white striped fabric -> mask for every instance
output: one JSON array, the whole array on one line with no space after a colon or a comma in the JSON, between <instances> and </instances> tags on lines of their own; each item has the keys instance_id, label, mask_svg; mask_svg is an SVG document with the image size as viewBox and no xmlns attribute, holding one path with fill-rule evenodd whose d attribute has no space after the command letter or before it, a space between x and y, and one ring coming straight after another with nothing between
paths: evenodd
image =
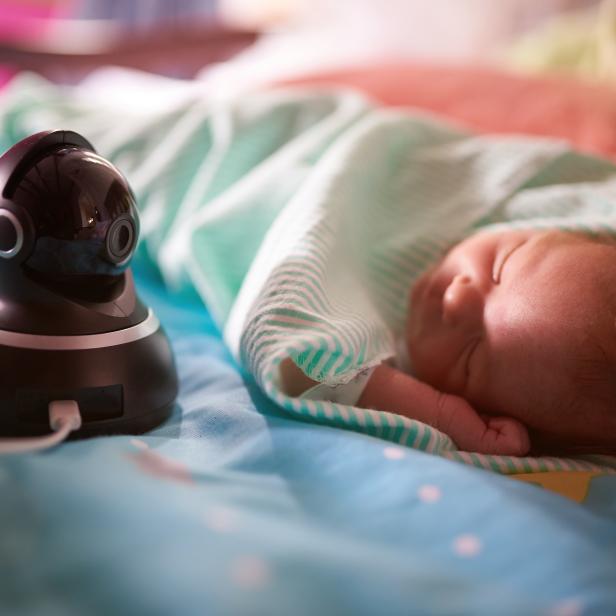
<instances>
[{"instance_id":1,"label":"white striped fabric","mask_svg":"<svg viewBox=\"0 0 616 616\"><path fill-rule=\"evenodd\" d=\"M279 389L278 366L288 356L310 377L328 384L345 383L360 371L394 355L396 341L403 329L409 288L416 277L454 243L478 229L516 226L578 228L609 232L616 228L616 175L611 163L573 153L560 141L510 137L476 137L425 114L379 109L358 94L346 91L324 92L286 91L255 94L228 104L212 104L196 93L172 109L132 114L83 96L75 98L29 76L12 86L1 110L3 147L36 130L58 125L82 132L98 146L100 153L119 164L136 190L143 223L143 248L158 263L170 286L194 285L219 323L230 347L254 375L267 394L290 413L306 420L349 429L501 473L555 470L601 470L616 473L614 460L599 456L571 459L488 456L458 451L449 437L422 423L401 416L337 404L288 397Z\"/></svg>"}]
</instances>

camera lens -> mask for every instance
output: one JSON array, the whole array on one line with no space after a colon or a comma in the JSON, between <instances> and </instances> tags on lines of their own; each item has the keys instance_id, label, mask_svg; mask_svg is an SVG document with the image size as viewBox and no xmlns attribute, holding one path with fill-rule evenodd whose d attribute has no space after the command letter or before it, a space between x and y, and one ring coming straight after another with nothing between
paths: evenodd
<instances>
[{"instance_id":1,"label":"camera lens","mask_svg":"<svg viewBox=\"0 0 616 616\"><path fill-rule=\"evenodd\" d=\"M124 260L131 252L135 243L135 235L134 226L131 220L127 218L121 218L114 221L110 227L107 234L107 247L109 255L114 262L118 263Z\"/></svg>"},{"instance_id":2,"label":"camera lens","mask_svg":"<svg viewBox=\"0 0 616 616\"><path fill-rule=\"evenodd\" d=\"M13 214L4 209L0 209L0 256L6 258L12 257L19 249L18 245L22 239L23 233L21 226Z\"/></svg>"},{"instance_id":3,"label":"camera lens","mask_svg":"<svg viewBox=\"0 0 616 616\"><path fill-rule=\"evenodd\" d=\"M131 233L127 226L123 225L120 229L117 235L118 249L121 252L125 251L127 246L129 246L130 241L131 237Z\"/></svg>"}]
</instances>

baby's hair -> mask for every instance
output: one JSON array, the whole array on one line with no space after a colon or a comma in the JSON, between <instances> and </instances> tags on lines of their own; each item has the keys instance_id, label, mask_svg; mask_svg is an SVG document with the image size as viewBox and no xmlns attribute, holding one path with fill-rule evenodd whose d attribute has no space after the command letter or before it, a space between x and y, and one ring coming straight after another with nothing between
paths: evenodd
<instances>
[{"instance_id":1,"label":"baby's hair","mask_svg":"<svg viewBox=\"0 0 616 616\"><path fill-rule=\"evenodd\" d=\"M594 426L593 435L588 436L592 442L585 443L580 440L577 444L578 449L600 452L609 449L616 450L616 415L614 411L616 407L616 361L604 354L603 358L597 359L576 358L574 374L572 380L575 393L568 410L583 418L587 426Z\"/></svg>"},{"instance_id":2,"label":"baby's hair","mask_svg":"<svg viewBox=\"0 0 616 616\"><path fill-rule=\"evenodd\" d=\"M607 454L616 454L616 415L614 411L616 398L616 365L612 362L596 362L577 359L574 363L571 394L564 398L554 398L548 406L546 413L554 423L553 429L544 431L530 429L533 455L573 455L586 453ZM561 427L573 421L584 426L584 434L580 429L574 433L563 431Z\"/></svg>"},{"instance_id":3,"label":"baby's hair","mask_svg":"<svg viewBox=\"0 0 616 616\"><path fill-rule=\"evenodd\" d=\"M569 376L573 393L566 401L554 400L549 411L551 417L560 418L564 421L582 419L588 434L576 434L568 437L554 433L541 432L530 432L533 443L533 454L556 454L609 453L616 454L616 322L615 320L614 339L611 343L612 353L607 352L605 341L599 341L589 336L588 343L573 360L571 372ZM597 232L576 229L565 231L577 239L609 246L615 250L614 260L616 265L616 234L608 230ZM616 318L616 291L608 302ZM616 289L616 266L615 264L613 288Z\"/></svg>"},{"instance_id":4,"label":"baby's hair","mask_svg":"<svg viewBox=\"0 0 616 616\"><path fill-rule=\"evenodd\" d=\"M573 229L562 229L566 233L581 240L588 240L592 242L613 247L616 248L616 232L607 228L603 228L599 230L581 229L571 228Z\"/></svg>"}]
</instances>

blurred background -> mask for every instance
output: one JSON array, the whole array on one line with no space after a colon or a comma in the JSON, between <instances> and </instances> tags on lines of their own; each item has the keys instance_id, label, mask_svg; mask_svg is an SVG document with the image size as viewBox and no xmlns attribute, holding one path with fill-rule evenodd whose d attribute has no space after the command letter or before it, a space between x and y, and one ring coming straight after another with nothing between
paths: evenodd
<instances>
[{"instance_id":1,"label":"blurred background","mask_svg":"<svg viewBox=\"0 0 616 616\"><path fill-rule=\"evenodd\" d=\"M222 89L280 79L296 74L396 60L457 64L494 65L527 72L574 74L589 79L612 79L616 62L616 3L612 0L111 0L0 0L0 85L22 70L34 71L57 83L76 83L101 66L122 66L176 78L207 80Z\"/></svg>"}]
</instances>

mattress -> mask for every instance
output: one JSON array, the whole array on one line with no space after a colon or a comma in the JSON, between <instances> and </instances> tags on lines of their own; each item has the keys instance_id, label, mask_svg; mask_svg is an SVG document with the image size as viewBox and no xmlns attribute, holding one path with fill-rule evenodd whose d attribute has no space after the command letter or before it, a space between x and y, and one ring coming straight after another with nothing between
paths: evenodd
<instances>
[{"instance_id":1,"label":"mattress","mask_svg":"<svg viewBox=\"0 0 616 616\"><path fill-rule=\"evenodd\" d=\"M136 266L138 288L144 300L153 306L172 340L181 382L177 408L168 423L145 435L108 437L68 443L46 454L5 457L0 462L0 482L3 494L0 507L0 596L4 614L330 614L610 614L616 607L616 477L581 477L583 504L541 488L356 433L305 423L285 415L262 395L252 379L233 362L198 297L173 298L145 261Z\"/></svg>"}]
</instances>

